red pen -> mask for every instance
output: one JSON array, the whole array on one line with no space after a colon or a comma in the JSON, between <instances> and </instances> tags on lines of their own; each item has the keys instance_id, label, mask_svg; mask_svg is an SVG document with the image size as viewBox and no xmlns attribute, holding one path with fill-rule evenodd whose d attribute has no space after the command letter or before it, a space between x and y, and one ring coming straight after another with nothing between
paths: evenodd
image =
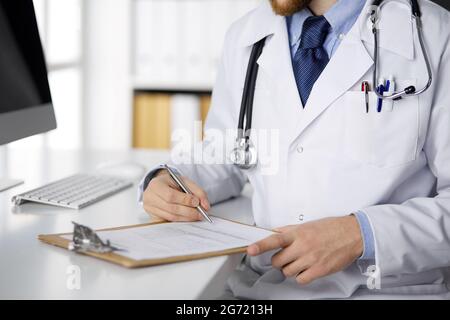
<instances>
[{"instance_id":1,"label":"red pen","mask_svg":"<svg viewBox=\"0 0 450 320\"><path fill-rule=\"evenodd\" d=\"M362 84L362 90L365 94L366 114L367 113L369 113L369 96L368 94L370 90L370 84L366 81L365 80Z\"/></svg>"}]
</instances>

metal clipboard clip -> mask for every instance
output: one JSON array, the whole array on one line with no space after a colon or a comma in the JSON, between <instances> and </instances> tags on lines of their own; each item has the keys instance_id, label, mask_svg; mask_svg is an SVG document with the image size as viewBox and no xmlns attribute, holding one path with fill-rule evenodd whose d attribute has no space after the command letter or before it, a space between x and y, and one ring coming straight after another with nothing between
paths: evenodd
<instances>
[{"instance_id":1,"label":"metal clipboard clip","mask_svg":"<svg viewBox=\"0 0 450 320\"><path fill-rule=\"evenodd\" d=\"M122 250L111 245L109 239L105 242L101 240L99 236L90 228L74 222L72 221L74 225L73 240L69 244L68 249L71 251L80 252L84 252L88 251L98 253L109 253L115 251L120 251Z\"/></svg>"}]
</instances>

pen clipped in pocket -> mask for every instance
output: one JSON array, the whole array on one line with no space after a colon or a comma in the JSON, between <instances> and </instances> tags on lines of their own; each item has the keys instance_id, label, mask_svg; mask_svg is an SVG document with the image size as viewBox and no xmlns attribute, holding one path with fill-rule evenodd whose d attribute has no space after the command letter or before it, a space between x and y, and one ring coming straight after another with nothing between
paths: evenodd
<instances>
[{"instance_id":1,"label":"pen clipped in pocket","mask_svg":"<svg viewBox=\"0 0 450 320\"><path fill-rule=\"evenodd\" d=\"M418 108L418 101L417 97L410 97L397 101L392 101L392 110L389 105L384 105L379 113L377 109L378 97L375 92L368 92L369 112L366 112L366 104L365 93L360 91L350 91L345 94L343 111L345 124L344 143L344 152L351 158L360 162L380 167L387 167L396 165L400 165L415 159L417 152L417 143L419 134L418 119L419 115Z\"/></svg>"}]
</instances>

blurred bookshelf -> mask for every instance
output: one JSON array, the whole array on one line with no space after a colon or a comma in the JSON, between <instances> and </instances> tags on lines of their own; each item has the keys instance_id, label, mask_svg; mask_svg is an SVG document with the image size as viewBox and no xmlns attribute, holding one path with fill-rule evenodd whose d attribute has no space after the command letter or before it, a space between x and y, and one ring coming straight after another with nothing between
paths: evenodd
<instances>
[{"instance_id":1,"label":"blurred bookshelf","mask_svg":"<svg viewBox=\"0 0 450 320\"><path fill-rule=\"evenodd\" d=\"M139 148L171 149L171 131L181 127L191 128L193 121L205 121L211 101L211 94L226 32L232 22L258 6L261 0L133 0L132 7L132 78L133 102L132 147Z\"/></svg>"},{"instance_id":2,"label":"blurred bookshelf","mask_svg":"<svg viewBox=\"0 0 450 320\"><path fill-rule=\"evenodd\" d=\"M133 121L132 144L134 148L170 149L171 145L171 132L176 129L188 129L190 132L196 121L201 121L203 126L207 116L211 102L211 96L210 92L204 91L195 91L149 90L139 90L134 92L133 115Z\"/></svg>"}]
</instances>

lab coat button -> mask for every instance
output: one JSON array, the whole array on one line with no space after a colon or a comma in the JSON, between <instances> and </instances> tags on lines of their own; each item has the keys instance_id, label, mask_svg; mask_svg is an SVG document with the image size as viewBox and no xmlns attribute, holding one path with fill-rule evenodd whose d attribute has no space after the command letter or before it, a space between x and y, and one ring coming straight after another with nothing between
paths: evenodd
<instances>
[{"instance_id":1,"label":"lab coat button","mask_svg":"<svg viewBox=\"0 0 450 320\"><path fill-rule=\"evenodd\" d=\"M304 219L304 215L302 214L300 214L298 218L300 220L298 221L303 221Z\"/></svg>"},{"instance_id":2,"label":"lab coat button","mask_svg":"<svg viewBox=\"0 0 450 320\"><path fill-rule=\"evenodd\" d=\"M303 153L303 147L302 146L298 146L297 148L297 152L299 153Z\"/></svg>"},{"instance_id":3,"label":"lab coat button","mask_svg":"<svg viewBox=\"0 0 450 320\"><path fill-rule=\"evenodd\" d=\"M339 40L341 40L341 41L345 38L345 34L341 33L339 36Z\"/></svg>"}]
</instances>

